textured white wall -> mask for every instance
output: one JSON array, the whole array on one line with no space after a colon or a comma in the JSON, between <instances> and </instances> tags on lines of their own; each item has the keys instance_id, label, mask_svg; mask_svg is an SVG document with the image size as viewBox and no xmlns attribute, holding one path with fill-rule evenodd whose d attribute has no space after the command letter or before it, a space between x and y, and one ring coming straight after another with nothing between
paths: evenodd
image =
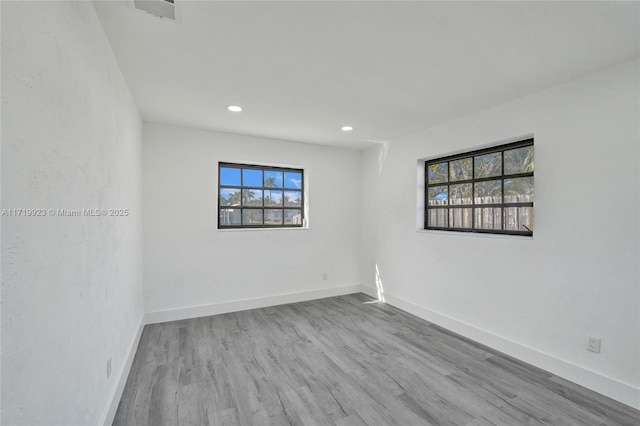
<instances>
[{"instance_id":1,"label":"textured white wall","mask_svg":"<svg viewBox=\"0 0 640 426\"><path fill-rule=\"evenodd\" d=\"M389 144L386 151L382 148L370 149L363 156L363 188L362 281L374 288L376 264L386 293L485 331L636 388L640 387L640 360L639 191L639 65L634 61L420 132ZM440 156L530 133L535 134L535 227L534 238L494 237L416 230L416 165L419 158ZM602 338L602 353L596 354L584 350L588 333Z\"/></svg>"},{"instance_id":2,"label":"textured white wall","mask_svg":"<svg viewBox=\"0 0 640 426\"><path fill-rule=\"evenodd\" d=\"M2 2L2 208L62 208L66 209L129 208L131 215L123 217L2 217L2 425L86 425L100 422L142 318L141 253L141 120L90 2ZM112 356L112 376L106 378L106 359Z\"/></svg>"},{"instance_id":3,"label":"textured white wall","mask_svg":"<svg viewBox=\"0 0 640 426\"><path fill-rule=\"evenodd\" d=\"M144 124L144 161L140 153L141 121L90 2L2 2L2 208L129 208L130 217L2 217L2 424L95 424L101 420L142 315L141 253L140 230L144 218L145 311L151 312L337 287L364 281L374 287L376 266L387 293L637 388L640 384L640 227L640 156L638 140L638 62L630 63L438 126L365 153L154 124ZM416 159L467 149L531 132L536 138L536 229L534 239L498 238L416 231ZM277 163L307 168L311 227L307 230L216 230L217 161ZM584 350L586 334L603 337L602 354L595 355ZM113 375L107 381L105 361L113 357ZM144 185L144 217L141 212L141 179ZM616 218L600 227L601 216Z\"/></svg>"},{"instance_id":4,"label":"textured white wall","mask_svg":"<svg viewBox=\"0 0 640 426\"><path fill-rule=\"evenodd\" d=\"M359 283L360 161L362 152L328 147L145 123L143 166L145 311L151 312L315 290ZM310 213L310 228L305 230L246 230L234 231L217 229L217 185L218 161L290 165L306 168ZM322 280L323 272L327 272L327 280Z\"/></svg>"}]
</instances>

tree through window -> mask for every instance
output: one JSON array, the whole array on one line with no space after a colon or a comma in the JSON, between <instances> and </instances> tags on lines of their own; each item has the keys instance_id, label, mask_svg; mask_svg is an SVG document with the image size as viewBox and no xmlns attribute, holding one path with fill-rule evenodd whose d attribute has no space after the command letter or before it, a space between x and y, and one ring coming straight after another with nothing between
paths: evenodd
<instances>
[{"instance_id":1,"label":"tree through window","mask_svg":"<svg viewBox=\"0 0 640 426\"><path fill-rule=\"evenodd\" d=\"M302 227L304 214L304 175L302 169L294 169L264 166L227 163L219 163L219 186L218 190L219 200L219 213L218 228L252 228L275 227Z\"/></svg>"},{"instance_id":2,"label":"tree through window","mask_svg":"<svg viewBox=\"0 0 640 426\"><path fill-rule=\"evenodd\" d=\"M425 229L433 229L468 232L484 232L506 234L533 235L534 169L534 153L533 138L517 142L486 149L425 161Z\"/></svg>"}]
</instances>

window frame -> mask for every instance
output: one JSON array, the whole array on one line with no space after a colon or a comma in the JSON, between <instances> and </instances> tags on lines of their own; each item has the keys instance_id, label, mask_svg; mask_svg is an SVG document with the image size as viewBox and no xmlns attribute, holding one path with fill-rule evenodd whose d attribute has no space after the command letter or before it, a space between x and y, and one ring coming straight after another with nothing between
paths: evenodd
<instances>
[{"instance_id":1,"label":"window frame","mask_svg":"<svg viewBox=\"0 0 640 426\"><path fill-rule=\"evenodd\" d=\"M259 229L273 229L304 228L306 224L305 211L305 176L304 169L300 168L279 166L274 166L259 164L231 163L233 162L218 161L217 207L217 214L218 230ZM240 225L222 225L220 219L222 209L228 209L233 206L221 206L220 191L226 188L240 189L240 206L236 207L240 212ZM243 189L252 189L263 191L262 206L244 206L243 195ZM232 168L240 170L240 185L222 185L221 180L221 168ZM245 186L243 181L244 177L243 170L259 170L263 172L262 186ZM264 171L281 171L283 174L283 180L282 187L264 187ZM264 206L264 190L278 190L282 191L282 206ZM243 210L262 210L263 224L245 225L243 223L244 219ZM282 224L264 224L264 212L267 210L282 210ZM286 207L284 201L284 194L287 190L292 191L300 192L300 207ZM288 172L295 173L299 173L301 178L300 188L286 188L284 181L284 173ZM284 214L285 210L300 210L301 217L299 224L289 224L284 222Z\"/></svg>"},{"instance_id":2,"label":"window frame","mask_svg":"<svg viewBox=\"0 0 640 426\"><path fill-rule=\"evenodd\" d=\"M535 154L534 138L528 138L523 140L442 157L424 160L424 229L441 231L524 236L533 236L533 230L505 230L505 209L511 207L529 207L534 208L534 201L528 202L505 202L504 188L506 179L513 179L527 177L534 177L535 169L531 172L511 174L505 175L505 169L504 152L511 150L530 146L534 148L534 160ZM429 210L447 210L447 224L449 224L450 217L449 213L451 208L471 208L471 228L460 228L448 226L429 226ZM501 153L501 175L479 178L475 177L475 157L492 153ZM481 182L495 181L500 180L502 199L500 203L476 204L475 189L475 184ZM476 208L501 208L501 229L485 229L475 228ZM451 182L451 171L450 162L467 158L471 158L472 164L472 178ZM471 204L451 204L450 189L451 184L472 184ZM447 186L447 205L439 206L429 206L429 187ZM429 165L447 162L447 182L441 182L429 183Z\"/></svg>"}]
</instances>

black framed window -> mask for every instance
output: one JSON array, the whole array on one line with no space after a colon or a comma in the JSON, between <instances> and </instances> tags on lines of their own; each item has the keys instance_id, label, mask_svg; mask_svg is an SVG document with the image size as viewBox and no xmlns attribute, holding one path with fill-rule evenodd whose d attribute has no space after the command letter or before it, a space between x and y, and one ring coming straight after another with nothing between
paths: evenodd
<instances>
[{"instance_id":1,"label":"black framed window","mask_svg":"<svg viewBox=\"0 0 640 426\"><path fill-rule=\"evenodd\" d=\"M533 236L534 224L534 139L526 139L518 142L436 159L425 161L425 229L522 235Z\"/></svg>"},{"instance_id":2,"label":"black framed window","mask_svg":"<svg viewBox=\"0 0 640 426\"><path fill-rule=\"evenodd\" d=\"M267 166L226 163L220 162L218 176L218 228L266 228L289 227L302 227L304 222L304 174L302 169L283 168Z\"/></svg>"}]
</instances>

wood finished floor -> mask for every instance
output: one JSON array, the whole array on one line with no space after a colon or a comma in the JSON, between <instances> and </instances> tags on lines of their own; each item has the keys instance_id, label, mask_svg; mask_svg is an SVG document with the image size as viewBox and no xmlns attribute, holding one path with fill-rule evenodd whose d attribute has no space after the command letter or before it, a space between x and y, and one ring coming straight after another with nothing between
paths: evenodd
<instances>
[{"instance_id":1,"label":"wood finished floor","mask_svg":"<svg viewBox=\"0 0 640 426\"><path fill-rule=\"evenodd\" d=\"M640 425L640 412L541 370L494 351L388 305L375 302L364 294L349 295L260 309L146 326L114 421L115 425L507 425Z\"/></svg>"}]
</instances>

